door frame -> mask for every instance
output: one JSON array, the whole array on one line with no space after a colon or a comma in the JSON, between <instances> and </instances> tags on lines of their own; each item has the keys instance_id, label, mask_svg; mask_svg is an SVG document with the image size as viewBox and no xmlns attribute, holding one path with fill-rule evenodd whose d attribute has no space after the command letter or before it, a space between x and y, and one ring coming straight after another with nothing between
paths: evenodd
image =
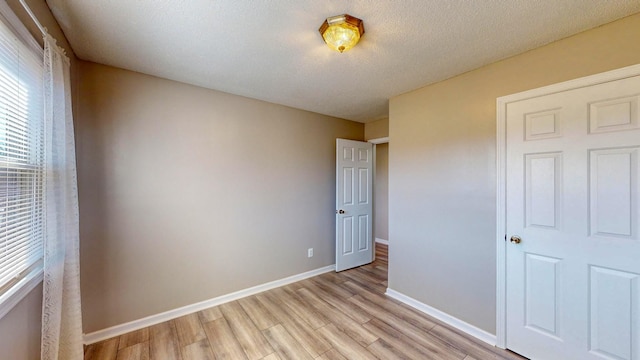
<instances>
[{"instance_id":1,"label":"door frame","mask_svg":"<svg viewBox=\"0 0 640 360\"><path fill-rule=\"evenodd\" d=\"M373 236L374 206L373 201L373 187L375 164L374 151L375 153L375 145L366 141L341 138L336 138L336 171L335 212L336 216L335 229L335 271L338 272L350 269L371 263L375 260L375 248ZM341 186L341 182L344 183L342 162L345 160L341 154L341 141L346 146L352 146L354 150L358 149L362 150L365 145L368 154L370 154L370 159L366 160L358 160L354 157L351 162L359 163L366 162L368 171L367 176L368 209L365 209L366 213L369 218L367 229L368 234L367 245L370 256L363 251L353 249L352 254L356 259L345 260L344 250L340 256L339 245L344 245L344 233L340 234L341 226L344 226L343 217L339 214L345 214L345 210L339 213L339 210L349 209L354 210L341 203L341 191L344 192L344 186ZM362 189L360 184L357 191L351 195L353 197L351 206L359 207L355 198L360 190ZM358 179L352 178L352 183L359 183ZM359 225L352 228L358 228L358 235L361 234ZM358 152L352 152L352 155L361 154ZM367 258L369 262L360 262Z\"/></svg>"},{"instance_id":2,"label":"door frame","mask_svg":"<svg viewBox=\"0 0 640 360\"><path fill-rule=\"evenodd\" d=\"M640 75L640 64L638 64L551 85L497 98L497 109L496 176L496 346L505 349L507 341L506 325L507 321L506 305L506 243L508 234L506 232L506 121L506 110L509 103L585 87L618 80Z\"/></svg>"},{"instance_id":3,"label":"door frame","mask_svg":"<svg viewBox=\"0 0 640 360\"><path fill-rule=\"evenodd\" d=\"M377 163L377 145L382 144L389 144L389 136L385 137L378 138L366 140L366 141L373 144L373 193L372 197L373 201L373 213L372 217L373 221L373 232L375 235L375 228L377 220L375 213L376 200L375 196L376 190L376 185ZM375 236L373 236L373 245L374 247L373 260L375 260L375 247L378 243ZM389 245L388 242L389 239L387 239L387 243L383 245Z\"/></svg>"}]
</instances>

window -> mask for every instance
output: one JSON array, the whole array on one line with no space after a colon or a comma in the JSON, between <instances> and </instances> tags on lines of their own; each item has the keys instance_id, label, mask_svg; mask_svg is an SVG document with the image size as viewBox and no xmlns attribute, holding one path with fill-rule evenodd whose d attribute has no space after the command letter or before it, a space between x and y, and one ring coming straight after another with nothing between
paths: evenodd
<instances>
[{"instance_id":1,"label":"window","mask_svg":"<svg viewBox=\"0 0 640 360\"><path fill-rule=\"evenodd\" d=\"M19 291L41 274L44 236L44 159L43 58L42 49L35 45L33 38L26 38L24 28L16 28L15 20L6 14L6 9L0 9L2 14L0 18L0 304L4 305Z\"/></svg>"}]
</instances>

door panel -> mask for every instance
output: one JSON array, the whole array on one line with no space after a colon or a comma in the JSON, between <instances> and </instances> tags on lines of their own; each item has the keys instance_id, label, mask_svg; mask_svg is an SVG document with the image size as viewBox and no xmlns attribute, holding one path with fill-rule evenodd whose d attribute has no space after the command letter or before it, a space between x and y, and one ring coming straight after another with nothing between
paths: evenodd
<instances>
[{"instance_id":1,"label":"door panel","mask_svg":"<svg viewBox=\"0 0 640 360\"><path fill-rule=\"evenodd\" d=\"M337 139L337 163L336 216L336 271L340 271L373 262L372 225L372 197L373 147L370 143L341 139Z\"/></svg>"},{"instance_id":2,"label":"door panel","mask_svg":"<svg viewBox=\"0 0 640 360\"><path fill-rule=\"evenodd\" d=\"M637 129L640 127L638 119L638 102L640 96L636 95L629 97L624 97L608 100L592 102L589 109L590 113L590 133L594 133Z\"/></svg>"},{"instance_id":3,"label":"door panel","mask_svg":"<svg viewBox=\"0 0 640 360\"><path fill-rule=\"evenodd\" d=\"M594 150L590 151L590 193L591 235L624 237L629 238L635 234L637 239L637 223L637 216L633 216L634 205L637 203L638 189L637 170L633 168L638 164L638 148L622 148L618 149Z\"/></svg>"},{"instance_id":4,"label":"door panel","mask_svg":"<svg viewBox=\"0 0 640 360\"><path fill-rule=\"evenodd\" d=\"M640 245L638 224L640 220L638 197L640 193L640 131L638 112L640 76L507 103L506 200L507 236L517 235L523 240L519 244L508 242L507 250L507 347L525 356L535 359L619 359L640 360Z\"/></svg>"},{"instance_id":5,"label":"door panel","mask_svg":"<svg viewBox=\"0 0 640 360\"><path fill-rule=\"evenodd\" d=\"M561 198L560 194L561 190L561 179L562 169L561 165L562 153L546 153L544 154L527 154L525 157L526 166L525 170L526 174L525 184L526 200L526 222L528 227L532 226L550 228L556 228L560 212L558 208Z\"/></svg>"},{"instance_id":6,"label":"door panel","mask_svg":"<svg viewBox=\"0 0 640 360\"><path fill-rule=\"evenodd\" d=\"M561 260L556 258L549 257L532 254L525 254L525 260L526 272L525 277L526 285L525 292L525 322L526 326L553 337L560 338L560 327L558 323L558 314L562 312L560 295L561 289L559 286L562 280L561 271Z\"/></svg>"},{"instance_id":7,"label":"door panel","mask_svg":"<svg viewBox=\"0 0 640 360\"><path fill-rule=\"evenodd\" d=\"M599 267L591 266L590 307L590 347L591 351L606 358L623 359L633 359L632 354L637 353L638 342L632 339L638 336L638 319L640 315L637 311L639 298L638 275Z\"/></svg>"}]
</instances>

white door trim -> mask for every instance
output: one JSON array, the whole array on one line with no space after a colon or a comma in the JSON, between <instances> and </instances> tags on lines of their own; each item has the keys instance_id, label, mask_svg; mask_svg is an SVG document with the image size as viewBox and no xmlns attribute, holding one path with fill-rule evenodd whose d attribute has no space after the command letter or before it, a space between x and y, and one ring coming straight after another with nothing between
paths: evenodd
<instances>
[{"instance_id":1,"label":"white door trim","mask_svg":"<svg viewBox=\"0 0 640 360\"><path fill-rule=\"evenodd\" d=\"M389 141L389 137L381 137L383 138L378 138L367 140L367 142L374 144L379 144L388 143Z\"/></svg>"},{"instance_id":2,"label":"white door trim","mask_svg":"<svg viewBox=\"0 0 640 360\"><path fill-rule=\"evenodd\" d=\"M496 167L497 171L496 198L496 267L497 278L496 283L496 346L506 349L506 236L506 149L506 108L509 103L565 91L599 84L640 75L640 64L631 66L543 87L497 98L497 140Z\"/></svg>"}]
</instances>

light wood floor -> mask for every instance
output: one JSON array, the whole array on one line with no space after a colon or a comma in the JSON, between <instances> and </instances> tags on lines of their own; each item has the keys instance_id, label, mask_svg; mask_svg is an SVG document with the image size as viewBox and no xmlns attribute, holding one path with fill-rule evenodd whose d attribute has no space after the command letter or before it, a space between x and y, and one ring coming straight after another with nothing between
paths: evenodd
<instances>
[{"instance_id":1,"label":"light wood floor","mask_svg":"<svg viewBox=\"0 0 640 360\"><path fill-rule=\"evenodd\" d=\"M329 273L212 308L91 345L86 348L85 360L174 359L184 360L201 359L263 359L267 360L284 359L443 359L475 360L490 359L523 359L515 354L488 346L462 334L426 315L385 296L387 284L387 246L378 245L375 263L340 273Z\"/></svg>"}]
</instances>

